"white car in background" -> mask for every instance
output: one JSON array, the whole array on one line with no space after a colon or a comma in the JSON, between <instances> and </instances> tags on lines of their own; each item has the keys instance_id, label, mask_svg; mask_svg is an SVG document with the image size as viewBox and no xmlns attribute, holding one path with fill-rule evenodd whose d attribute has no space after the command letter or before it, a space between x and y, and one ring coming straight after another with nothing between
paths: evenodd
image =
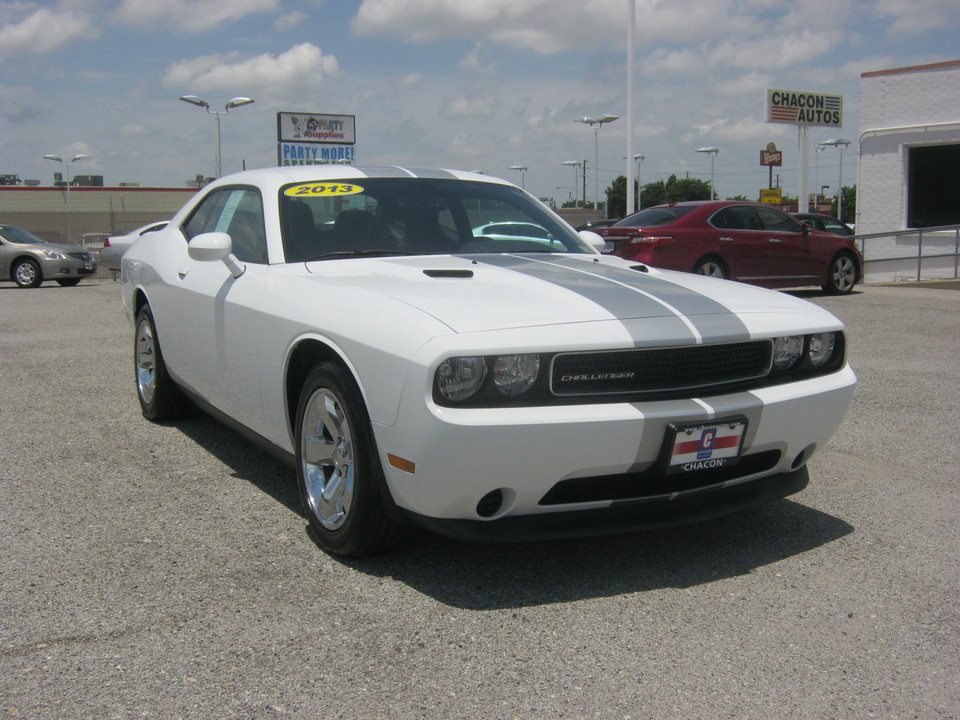
<instances>
[{"instance_id":1,"label":"white car in background","mask_svg":"<svg viewBox=\"0 0 960 720\"><path fill-rule=\"evenodd\" d=\"M807 462L841 424L857 380L846 359L846 336L840 320L818 306L786 294L693 274L665 271L597 252L593 233L580 234L520 188L489 176L456 171L330 165L256 170L225 177L205 187L161 230L143 235L122 259L122 296L134 332L136 388L146 418L171 421L196 404L294 466L307 519L320 544L335 555L356 556L386 551L411 524L463 539L506 540L617 532L710 518L796 493L808 484ZM521 237L476 235L473 229L527 223Z\"/></svg>"},{"instance_id":2,"label":"white car in background","mask_svg":"<svg viewBox=\"0 0 960 720\"><path fill-rule=\"evenodd\" d=\"M119 271L121 266L121 259L124 252L145 233L156 231L166 226L167 221L158 221L140 227L123 235L106 237L104 241L103 248L100 252L100 258L101 266L114 271Z\"/></svg>"}]
</instances>

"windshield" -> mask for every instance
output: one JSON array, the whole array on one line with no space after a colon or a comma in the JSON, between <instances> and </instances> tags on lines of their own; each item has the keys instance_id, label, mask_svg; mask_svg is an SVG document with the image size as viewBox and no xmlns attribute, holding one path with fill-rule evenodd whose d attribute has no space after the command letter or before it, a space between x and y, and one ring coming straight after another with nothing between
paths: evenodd
<instances>
[{"instance_id":1,"label":"windshield","mask_svg":"<svg viewBox=\"0 0 960 720\"><path fill-rule=\"evenodd\" d=\"M280 196L281 225L287 262L379 255L508 253L536 252L587 253L593 252L571 228L515 187L490 183L416 178L373 178L369 179L300 183L282 188Z\"/></svg>"},{"instance_id":2,"label":"windshield","mask_svg":"<svg viewBox=\"0 0 960 720\"><path fill-rule=\"evenodd\" d=\"M694 210L694 206L665 206L647 208L614 223L613 227L654 227L669 224Z\"/></svg>"},{"instance_id":3,"label":"windshield","mask_svg":"<svg viewBox=\"0 0 960 720\"><path fill-rule=\"evenodd\" d=\"M35 236L24 230L11 226L6 226L0 225L0 236L12 243L21 244L47 244L46 241Z\"/></svg>"}]
</instances>

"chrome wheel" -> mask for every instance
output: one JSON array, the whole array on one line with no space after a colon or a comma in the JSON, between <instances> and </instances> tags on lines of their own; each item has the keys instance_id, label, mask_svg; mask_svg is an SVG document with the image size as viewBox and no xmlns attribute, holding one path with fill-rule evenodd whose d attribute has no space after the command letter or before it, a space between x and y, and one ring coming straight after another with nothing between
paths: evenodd
<instances>
[{"instance_id":1,"label":"chrome wheel","mask_svg":"<svg viewBox=\"0 0 960 720\"><path fill-rule=\"evenodd\" d=\"M23 260L16 265L13 274L13 278L17 285L22 288L29 288L36 287L41 284L42 279L39 267L33 260Z\"/></svg>"},{"instance_id":2,"label":"chrome wheel","mask_svg":"<svg viewBox=\"0 0 960 720\"><path fill-rule=\"evenodd\" d=\"M836 258L832 264L831 273L831 282L837 293L846 293L853 289L857 275L855 263L848 255L843 255Z\"/></svg>"},{"instance_id":3,"label":"chrome wheel","mask_svg":"<svg viewBox=\"0 0 960 720\"><path fill-rule=\"evenodd\" d=\"M137 327L135 347L135 355L137 386L140 397L143 403L148 404L152 402L156 388L156 347L151 324L146 315L141 315Z\"/></svg>"},{"instance_id":4,"label":"chrome wheel","mask_svg":"<svg viewBox=\"0 0 960 720\"><path fill-rule=\"evenodd\" d=\"M300 455L301 469L308 510L326 530L338 530L346 521L353 503L356 471L355 453L352 429L341 400L328 388L322 387L314 391L307 401L301 426L300 443Z\"/></svg>"},{"instance_id":5,"label":"chrome wheel","mask_svg":"<svg viewBox=\"0 0 960 720\"><path fill-rule=\"evenodd\" d=\"M694 273L706 276L718 278L722 279L726 278L726 272L724 267L720 261L712 258L708 258L698 262L694 269Z\"/></svg>"}]
</instances>

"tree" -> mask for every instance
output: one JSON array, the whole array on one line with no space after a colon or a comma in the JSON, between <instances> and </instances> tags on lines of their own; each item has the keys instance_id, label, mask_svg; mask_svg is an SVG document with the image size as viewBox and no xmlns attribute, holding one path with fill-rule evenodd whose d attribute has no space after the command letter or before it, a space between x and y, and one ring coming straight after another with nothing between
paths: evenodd
<instances>
[{"instance_id":1,"label":"tree","mask_svg":"<svg viewBox=\"0 0 960 720\"><path fill-rule=\"evenodd\" d=\"M843 186L841 190L842 194L842 209L843 217L839 217L837 210L837 199L834 198L831 209L831 214L846 223L853 223L855 219L856 201L856 196L857 190L856 186Z\"/></svg>"},{"instance_id":2,"label":"tree","mask_svg":"<svg viewBox=\"0 0 960 720\"><path fill-rule=\"evenodd\" d=\"M622 218L626 213L626 187L627 179L623 174L614 179L611 185L606 189L607 203L609 210L608 217Z\"/></svg>"}]
</instances>

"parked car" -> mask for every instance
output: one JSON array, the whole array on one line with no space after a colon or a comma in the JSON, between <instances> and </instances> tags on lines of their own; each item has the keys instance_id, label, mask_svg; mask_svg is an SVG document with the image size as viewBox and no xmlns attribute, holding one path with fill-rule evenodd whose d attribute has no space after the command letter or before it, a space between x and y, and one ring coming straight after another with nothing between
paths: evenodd
<instances>
[{"instance_id":1,"label":"parked car","mask_svg":"<svg viewBox=\"0 0 960 720\"><path fill-rule=\"evenodd\" d=\"M21 288L36 288L45 280L54 280L62 286L76 286L84 277L96 274L96 261L92 253L72 245L49 243L22 229L8 225L0 225L0 280L13 280Z\"/></svg>"},{"instance_id":2,"label":"parked car","mask_svg":"<svg viewBox=\"0 0 960 720\"><path fill-rule=\"evenodd\" d=\"M337 555L354 556L386 551L410 524L469 540L508 540L616 532L714 517L792 494L808 484L807 460L835 433L851 400L856 378L847 362L844 326L829 312L794 296L686 273L664 271L598 252L590 241L521 189L505 181L467 172L329 165L254 170L225 177L205 187L161 230L143 235L122 257L122 299L133 329L135 384L143 415L154 421L174 420L195 405L211 413L294 467L307 520L320 546ZM538 228L541 237L477 236L472 229L521 223Z\"/></svg>"},{"instance_id":3,"label":"parked car","mask_svg":"<svg viewBox=\"0 0 960 720\"><path fill-rule=\"evenodd\" d=\"M100 261L102 266L110 270L119 271L121 258L124 252L143 234L161 229L166 225L168 221L160 221L147 224L123 235L107 237L104 241L103 248L100 253Z\"/></svg>"},{"instance_id":4,"label":"parked car","mask_svg":"<svg viewBox=\"0 0 960 720\"><path fill-rule=\"evenodd\" d=\"M677 202L646 208L598 231L607 243L605 252L660 268L684 271L740 281L769 288L779 288L818 285L828 294L848 294L863 275L863 258L853 240L811 228L790 215L768 205L726 201Z\"/></svg>"},{"instance_id":5,"label":"parked car","mask_svg":"<svg viewBox=\"0 0 960 720\"><path fill-rule=\"evenodd\" d=\"M792 213L793 216L815 229L843 236L852 236L856 233L853 228L834 217L817 213Z\"/></svg>"},{"instance_id":6,"label":"parked car","mask_svg":"<svg viewBox=\"0 0 960 720\"><path fill-rule=\"evenodd\" d=\"M589 230L596 231L600 228L608 227L617 222L616 219L601 219L599 220L595 220L584 223L576 227L576 231Z\"/></svg>"}]
</instances>

